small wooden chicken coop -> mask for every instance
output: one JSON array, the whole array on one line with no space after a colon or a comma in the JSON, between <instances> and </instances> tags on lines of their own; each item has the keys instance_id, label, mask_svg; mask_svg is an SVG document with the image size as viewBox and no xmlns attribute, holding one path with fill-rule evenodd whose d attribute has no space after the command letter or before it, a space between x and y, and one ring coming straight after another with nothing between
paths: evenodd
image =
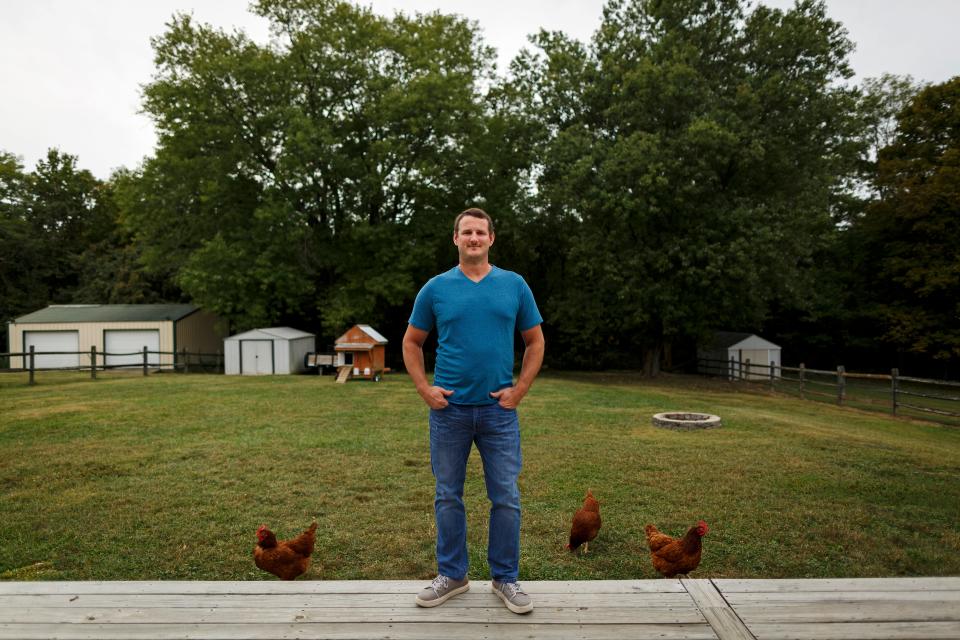
<instances>
[{"instance_id":1,"label":"small wooden chicken coop","mask_svg":"<svg viewBox=\"0 0 960 640\"><path fill-rule=\"evenodd\" d=\"M385 367L385 346L388 341L384 336L368 325L358 324L336 339L334 348L338 356L338 373L337 382L345 382L349 377L368 379L379 381L384 373L390 370Z\"/></svg>"}]
</instances>

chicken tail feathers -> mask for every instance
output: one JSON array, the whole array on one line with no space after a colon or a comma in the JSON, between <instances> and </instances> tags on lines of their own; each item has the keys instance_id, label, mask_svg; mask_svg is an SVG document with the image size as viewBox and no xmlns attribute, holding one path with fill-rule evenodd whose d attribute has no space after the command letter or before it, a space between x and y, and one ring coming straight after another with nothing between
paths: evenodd
<instances>
[{"instance_id":1,"label":"chicken tail feathers","mask_svg":"<svg viewBox=\"0 0 960 640\"><path fill-rule=\"evenodd\" d=\"M302 556L309 556L313 553L315 542L315 535L317 527L317 523L315 520L308 529L289 542L289 548Z\"/></svg>"},{"instance_id":2,"label":"chicken tail feathers","mask_svg":"<svg viewBox=\"0 0 960 640\"><path fill-rule=\"evenodd\" d=\"M645 528L645 532L648 545L651 552L655 552L661 548L674 541L672 537L664 534L659 531L656 526L649 524Z\"/></svg>"}]
</instances>

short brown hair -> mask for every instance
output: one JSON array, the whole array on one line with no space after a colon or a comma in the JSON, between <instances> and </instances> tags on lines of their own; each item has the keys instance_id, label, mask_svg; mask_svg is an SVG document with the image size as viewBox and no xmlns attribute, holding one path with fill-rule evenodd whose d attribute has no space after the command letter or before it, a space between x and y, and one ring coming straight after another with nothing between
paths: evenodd
<instances>
[{"instance_id":1,"label":"short brown hair","mask_svg":"<svg viewBox=\"0 0 960 640\"><path fill-rule=\"evenodd\" d=\"M462 219L467 216L486 220L488 224L488 231L490 235L494 235L494 224L492 219L484 210L477 208L469 208L458 215L455 220L454 225L454 232L455 234L459 232L459 224Z\"/></svg>"}]
</instances>

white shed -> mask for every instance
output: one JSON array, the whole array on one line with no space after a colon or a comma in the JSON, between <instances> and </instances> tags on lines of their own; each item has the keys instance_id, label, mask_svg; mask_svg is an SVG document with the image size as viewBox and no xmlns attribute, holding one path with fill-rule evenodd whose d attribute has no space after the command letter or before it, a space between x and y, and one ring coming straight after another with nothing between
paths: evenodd
<instances>
[{"instance_id":1,"label":"white shed","mask_svg":"<svg viewBox=\"0 0 960 640\"><path fill-rule=\"evenodd\" d=\"M255 329L229 337L224 340L225 375L260 375L300 373L305 371L305 356L315 350L315 335L288 327L274 327Z\"/></svg>"},{"instance_id":2,"label":"white shed","mask_svg":"<svg viewBox=\"0 0 960 640\"><path fill-rule=\"evenodd\" d=\"M736 332L716 332L712 342L704 348L698 349L698 371L705 374L722 375L731 379L769 379L772 366L774 377L780 377L782 364L781 347L755 334Z\"/></svg>"}]
</instances>

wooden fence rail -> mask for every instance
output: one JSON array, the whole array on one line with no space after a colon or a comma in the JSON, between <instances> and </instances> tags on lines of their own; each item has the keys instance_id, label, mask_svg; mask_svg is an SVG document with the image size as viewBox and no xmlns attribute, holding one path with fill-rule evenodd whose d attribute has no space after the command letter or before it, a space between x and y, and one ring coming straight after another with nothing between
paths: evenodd
<instances>
[{"instance_id":1,"label":"wooden fence rail","mask_svg":"<svg viewBox=\"0 0 960 640\"><path fill-rule=\"evenodd\" d=\"M857 404L884 405L895 416L900 409L908 409L921 415L912 417L960 418L960 408L953 404L960 402L960 395L955 395L953 390L960 387L960 382L901 376L895 367L890 374L848 372L844 366L838 366L835 371L811 369L801 363L796 368L775 364L753 363L748 359L741 362L732 358L728 361L702 358L697 360L697 369L699 373L724 377L739 382L768 383L772 390L786 382L793 386L802 399L808 396L831 397L839 406L850 404L854 398ZM904 402L911 398L920 398L931 402L924 404L914 401ZM824 387L833 388L833 393L827 393L817 389ZM960 426L959 421L950 421L945 424ZM784 372L793 373L797 376L784 376ZM859 388L852 387L855 382Z\"/></svg>"},{"instance_id":2,"label":"wooden fence rail","mask_svg":"<svg viewBox=\"0 0 960 640\"><path fill-rule=\"evenodd\" d=\"M185 348L179 351L151 351L146 347L141 351L118 353L99 352L94 345L89 351L36 351L32 345L27 352L0 352L0 359L20 358L23 366L0 368L4 372L27 372L29 384L34 386L37 371L89 371L91 379L96 380L98 371L122 369L141 369L146 377L150 370L182 370L189 374L191 365L197 370L206 371L212 370L223 372L224 358L223 353L213 353L191 352ZM89 356L89 364L63 367L36 367L36 356L67 355ZM130 362L119 364L110 364L106 362L107 357L142 356L137 362ZM173 356L173 362L161 363L150 356Z\"/></svg>"}]
</instances>

